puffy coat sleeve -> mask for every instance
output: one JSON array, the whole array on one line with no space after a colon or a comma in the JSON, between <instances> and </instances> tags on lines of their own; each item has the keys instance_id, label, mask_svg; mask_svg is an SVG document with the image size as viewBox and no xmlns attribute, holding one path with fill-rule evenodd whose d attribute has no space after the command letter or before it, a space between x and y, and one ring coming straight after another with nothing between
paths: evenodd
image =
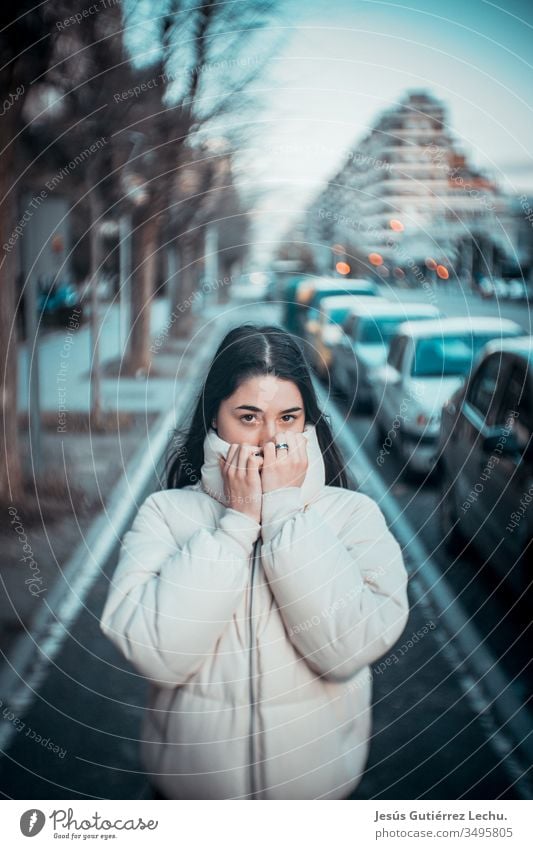
<instances>
[{"instance_id":1,"label":"puffy coat sleeve","mask_svg":"<svg viewBox=\"0 0 533 849\"><path fill-rule=\"evenodd\" d=\"M329 678L341 680L348 678L386 653L403 632L408 617L407 576L400 547L387 525L382 512L374 500L363 494L344 491L353 504L349 519L338 534L323 515L319 506L311 504L304 509L300 487L286 487L264 494L262 512L262 559L266 575L292 643L314 671Z\"/></svg>"},{"instance_id":2,"label":"puffy coat sleeve","mask_svg":"<svg viewBox=\"0 0 533 849\"><path fill-rule=\"evenodd\" d=\"M194 525L179 509L165 510L181 527L181 537L188 522L193 529L184 544L179 547L161 508L165 495L163 491L149 496L141 506L130 529L123 537L119 558L101 617L100 628L140 673L161 687L175 687L182 684L199 669L214 649L217 640L227 626L246 586L249 574L249 560L261 526L249 517L231 508L226 508L212 528L205 526L194 531Z\"/></svg>"}]
</instances>

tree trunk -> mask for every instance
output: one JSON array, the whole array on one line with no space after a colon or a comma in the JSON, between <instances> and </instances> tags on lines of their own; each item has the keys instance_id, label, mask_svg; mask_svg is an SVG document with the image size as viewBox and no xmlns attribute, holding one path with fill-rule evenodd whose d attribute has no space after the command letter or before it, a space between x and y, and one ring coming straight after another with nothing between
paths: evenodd
<instances>
[{"instance_id":1,"label":"tree trunk","mask_svg":"<svg viewBox=\"0 0 533 849\"><path fill-rule=\"evenodd\" d=\"M18 125L16 108L14 105L2 118L1 147L8 144L0 159L0 191L1 205L0 228L0 245L6 245L8 249L0 248L0 361L2 365L1 388L0 459L0 499L3 503L10 502L16 503L23 495L23 477L18 438L17 415L18 328L16 318L17 281L19 273L19 249L18 238L14 232L17 214L17 194L12 185L16 174L14 151L11 141L15 137ZM16 240L11 247L7 242L13 235Z\"/></svg>"},{"instance_id":2,"label":"tree trunk","mask_svg":"<svg viewBox=\"0 0 533 849\"><path fill-rule=\"evenodd\" d=\"M181 270L179 282L177 302L172 307L177 317L172 328L174 337L180 339L189 339L192 334L194 319L191 308L194 298L197 275L197 261L198 239L190 236L183 236L180 242Z\"/></svg>"},{"instance_id":3,"label":"tree trunk","mask_svg":"<svg viewBox=\"0 0 533 849\"><path fill-rule=\"evenodd\" d=\"M217 292L217 299L219 304L224 305L229 302L230 288L230 284L226 281L231 275L231 267L223 263L222 262L220 273L220 283Z\"/></svg>"},{"instance_id":4,"label":"tree trunk","mask_svg":"<svg viewBox=\"0 0 533 849\"><path fill-rule=\"evenodd\" d=\"M132 321L127 368L129 374L147 373L151 363L150 346L151 302L153 297L155 276L157 267L157 254L159 227L156 215L142 222L132 235L133 243L133 268L131 298L132 309L131 316Z\"/></svg>"},{"instance_id":5,"label":"tree trunk","mask_svg":"<svg viewBox=\"0 0 533 849\"><path fill-rule=\"evenodd\" d=\"M176 308L179 301L179 276L178 267L179 263L178 246L176 241L171 241L166 248L166 269L167 291L170 313L170 323L168 332L170 336L174 335L174 328L177 322L178 316Z\"/></svg>"}]
</instances>

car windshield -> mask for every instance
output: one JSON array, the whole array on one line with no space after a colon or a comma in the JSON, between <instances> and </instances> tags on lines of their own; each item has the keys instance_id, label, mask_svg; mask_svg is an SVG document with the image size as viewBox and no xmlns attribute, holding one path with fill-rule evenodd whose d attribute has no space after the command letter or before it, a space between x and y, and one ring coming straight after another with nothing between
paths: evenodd
<instances>
[{"instance_id":1,"label":"car windshield","mask_svg":"<svg viewBox=\"0 0 533 849\"><path fill-rule=\"evenodd\" d=\"M500 338L509 334L496 333L490 334L470 334L458 336L443 336L439 338L427 339L421 339L416 343L415 355L412 365L411 374L416 377L435 377L458 376L466 374L470 369L474 358L484 345L496 338Z\"/></svg>"},{"instance_id":2,"label":"car windshield","mask_svg":"<svg viewBox=\"0 0 533 849\"><path fill-rule=\"evenodd\" d=\"M329 311L326 317L328 324L341 324L347 318L349 311L349 307L339 307Z\"/></svg>"},{"instance_id":3,"label":"car windshield","mask_svg":"<svg viewBox=\"0 0 533 849\"><path fill-rule=\"evenodd\" d=\"M368 344L373 345L384 344L389 345L391 340L396 333L398 327L402 322L417 320L423 317L416 315L412 316L405 315L400 317L396 316L382 316L371 318L360 318L357 325L357 340L363 344ZM422 318L427 319L427 315Z\"/></svg>"}]
</instances>

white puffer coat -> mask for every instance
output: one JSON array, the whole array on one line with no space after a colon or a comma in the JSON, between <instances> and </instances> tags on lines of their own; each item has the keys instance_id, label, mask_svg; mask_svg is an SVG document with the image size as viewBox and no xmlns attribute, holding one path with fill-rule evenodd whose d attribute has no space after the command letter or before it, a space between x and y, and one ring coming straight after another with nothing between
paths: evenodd
<instances>
[{"instance_id":1,"label":"white puffer coat","mask_svg":"<svg viewBox=\"0 0 533 849\"><path fill-rule=\"evenodd\" d=\"M407 578L400 549L376 503L365 494L325 485L324 461L313 424L303 430L308 440L308 469L302 487L280 488L263 496L261 524L226 505L218 456L225 456L229 447L211 428L204 441L205 460L199 481L182 489L159 491L145 499L122 543L120 557L101 618L102 631L152 684L143 726L140 754L151 781L170 799L337 799L346 797L359 781L367 759L371 724L371 664L389 651L404 629L408 615Z\"/></svg>"}]
</instances>

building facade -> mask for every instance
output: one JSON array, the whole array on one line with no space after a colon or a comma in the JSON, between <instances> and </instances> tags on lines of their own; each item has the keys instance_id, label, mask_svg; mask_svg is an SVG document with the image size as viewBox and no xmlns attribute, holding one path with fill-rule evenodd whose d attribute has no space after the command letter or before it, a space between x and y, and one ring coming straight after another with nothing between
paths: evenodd
<instances>
[{"instance_id":1,"label":"building facade","mask_svg":"<svg viewBox=\"0 0 533 849\"><path fill-rule=\"evenodd\" d=\"M315 200L305 216L307 240L314 245L320 268L330 273L342 252L356 274L372 272L380 276L415 285L423 278L431 280L454 280L465 285L473 285L483 276L498 276L506 269L516 270L524 258L518 244L519 223L515 206L494 182L469 163L466 155L452 135L444 104L426 91L412 91L400 102L382 113L371 130L347 156L341 168Z\"/></svg>"}]
</instances>

